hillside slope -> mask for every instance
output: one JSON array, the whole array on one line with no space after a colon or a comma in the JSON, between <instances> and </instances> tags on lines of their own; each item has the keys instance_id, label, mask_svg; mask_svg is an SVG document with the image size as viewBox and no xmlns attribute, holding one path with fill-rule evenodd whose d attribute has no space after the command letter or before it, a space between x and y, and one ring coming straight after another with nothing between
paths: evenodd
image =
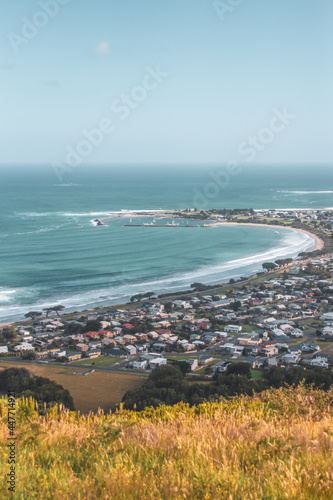
<instances>
[{"instance_id":1,"label":"hillside slope","mask_svg":"<svg viewBox=\"0 0 333 500\"><path fill-rule=\"evenodd\" d=\"M326 392L311 390L302 387L267 391L253 398L240 397L218 403L208 403L192 408L182 404L172 407L161 407L140 412L120 411L114 414L81 416L77 413L54 408L42 417L34 410L34 402L17 400L17 435L16 493L8 493L5 476L8 472L8 450L7 403L5 399L0 400L1 420L1 471L0 486L2 498L23 499L124 499L284 499L333 499L333 390Z\"/></svg>"}]
</instances>

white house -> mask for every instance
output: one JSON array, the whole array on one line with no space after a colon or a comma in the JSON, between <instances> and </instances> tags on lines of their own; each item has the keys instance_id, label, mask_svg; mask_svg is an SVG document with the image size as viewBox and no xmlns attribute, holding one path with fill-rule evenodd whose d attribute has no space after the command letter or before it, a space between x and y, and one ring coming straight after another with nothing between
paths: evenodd
<instances>
[{"instance_id":1,"label":"white house","mask_svg":"<svg viewBox=\"0 0 333 500\"><path fill-rule=\"evenodd\" d=\"M167 363L167 359L165 358L159 357L161 358L156 358L150 361L149 366L151 370L152 370L159 366L166 365Z\"/></svg>"},{"instance_id":2,"label":"white house","mask_svg":"<svg viewBox=\"0 0 333 500\"><path fill-rule=\"evenodd\" d=\"M136 359L138 360L133 361L132 366L135 369L145 370L148 366L148 360L140 358Z\"/></svg>"},{"instance_id":3,"label":"white house","mask_svg":"<svg viewBox=\"0 0 333 500\"><path fill-rule=\"evenodd\" d=\"M219 331L215 331L214 334L217 334L215 335L219 338L226 338L227 336L226 332Z\"/></svg>"},{"instance_id":4,"label":"white house","mask_svg":"<svg viewBox=\"0 0 333 500\"><path fill-rule=\"evenodd\" d=\"M328 369L328 366L327 359L323 357L317 356L317 357L312 359L309 364L310 366L323 368Z\"/></svg>"},{"instance_id":5,"label":"white house","mask_svg":"<svg viewBox=\"0 0 333 500\"><path fill-rule=\"evenodd\" d=\"M224 332L231 333L240 333L242 330L242 326L234 325L229 325L224 328Z\"/></svg>"},{"instance_id":6,"label":"white house","mask_svg":"<svg viewBox=\"0 0 333 500\"><path fill-rule=\"evenodd\" d=\"M22 343L14 347L14 350L17 351L30 351L28 350L34 351L35 349L35 347L28 343L22 342Z\"/></svg>"},{"instance_id":7,"label":"white house","mask_svg":"<svg viewBox=\"0 0 333 500\"><path fill-rule=\"evenodd\" d=\"M286 364L296 364L300 361L301 357L298 353L290 353L292 354L287 354L282 357L282 361Z\"/></svg>"},{"instance_id":8,"label":"white house","mask_svg":"<svg viewBox=\"0 0 333 500\"><path fill-rule=\"evenodd\" d=\"M1 355L3 353L8 353L8 347L6 346L0 346L0 351Z\"/></svg>"},{"instance_id":9,"label":"white house","mask_svg":"<svg viewBox=\"0 0 333 500\"><path fill-rule=\"evenodd\" d=\"M301 338L303 337L303 333L302 330L296 328L292 330L290 334L291 336L292 337L297 338Z\"/></svg>"}]
</instances>

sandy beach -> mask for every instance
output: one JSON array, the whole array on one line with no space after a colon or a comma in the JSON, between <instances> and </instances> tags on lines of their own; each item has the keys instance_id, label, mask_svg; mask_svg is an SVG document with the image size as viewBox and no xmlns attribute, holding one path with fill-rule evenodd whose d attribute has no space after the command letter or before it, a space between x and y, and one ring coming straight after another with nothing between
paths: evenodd
<instances>
[{"instance_id":1,"label":"sandy beach","mask_svg":"<svg viewBox=\"0 0 333 500\"><path fill-rule=\"evenodd\" d=\"M291 230L296 231L307 234L315 240L316 244L315 243L315 248L310 251L321 250L324 248L324 244L323 240L313 233L310 232L305 230L292 227L293 226L277 225L263 224L257 223L259 224L253 223L245 223L225 222L219 222L213 225L217 226L221 226L225 225L234 226L245 226L266 227L275 229L278 227Z\"/></svg>"}]
</instances>

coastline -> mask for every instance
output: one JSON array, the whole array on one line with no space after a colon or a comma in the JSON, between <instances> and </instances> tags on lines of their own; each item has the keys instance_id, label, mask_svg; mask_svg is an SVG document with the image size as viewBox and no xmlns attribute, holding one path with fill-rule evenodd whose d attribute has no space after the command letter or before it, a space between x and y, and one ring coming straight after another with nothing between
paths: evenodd
<instances>
[{"instance_id":1,"label":"coastline","mask_svg":"<svg viewBox=\"0 0 333 500\"><path fill-rule=\"evenodd\" d=\"M290 226L274 224L249 223L239 222L220 222L216 221L206 226L207 227L234 226L249 226L260 227L260 226L269 228L277 230L277 228L288 229L294 231L301 232L308 235L314 241L315 247L308 251L309 253L313 252L317 250L322 250L324 247L324 243L322 239L315 234L310 231ZM103 305L90 308L87 303L87 309L76 309L76 312L91 311L96 311L107 306ZM132 212L119 215L115 217L136 217L140 216L143 217L143 213L137 214ZM0 327L5 325L18 323L22 323L26 321L22 318L21 320L15 320L7 323L3 323ZM158 215L164 217L170 216L167 213L159 212ZM114 218L114 216L99 219L102 220ZM118 306L118 303L110 303L110 306ZM145 216L151 217L153 213L150 213ZM124 303L120 304L122 305L129 304L129 302ZM256 274L252 274L248 277L250 278ZM69 315L72 311L68 311ZM172 292L169 293L172 295Z\"/></svg>"},{"instance_id":2,"label":"coastline","mask_svg":"<svg viewBox=\"0 0 333 500\"><path fill-rule=\"evenodd\" d=\"M315 247L310 252L318 250L322 250L324 247L324 241L315 234L309 231L303 229L297 228L290 226L274 225L268 224L252 223L222 222L218 222L212 225L215 226L224 226L222 225L231 226L247 226L264 227L275 228L279 227L284 229L288 229L306 234L315 240Z\"/></svg>"}]
</instances>

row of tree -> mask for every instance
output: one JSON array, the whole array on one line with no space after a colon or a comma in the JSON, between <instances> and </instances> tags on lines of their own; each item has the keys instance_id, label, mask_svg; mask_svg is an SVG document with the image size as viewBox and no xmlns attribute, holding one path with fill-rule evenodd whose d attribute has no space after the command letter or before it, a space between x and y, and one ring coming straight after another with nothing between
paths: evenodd
<instances>
[{"instance_id":1,"label":"row of tree","mask_svg":"<svg viewBox=\"0 0 333 500\"><path fill-rule=\"evenodd\" d=\"M226 373L214 375L214 379L210 384L194 383L190 384L184 376L188 369L185 361L178 364L162 366L155 369L141 388L126 393L123 398L124 408L141 410L150 406L156 407L162 404L173 405L181 401L194 405L200 404L207 400L217 400L221 397L229 398L241 394L252 395L271 388L277 388L287 385L299 385L300 383L317 388L327 390L333 385L333 372L319 368L308 370L301 368L292 368L287 370L279 367L264 370L264 380L256 380L251 377L251 369L249 363L234 363L230 364Z\"/></svg>"},{"instance_id":2,"label":"row of tree","mask_svg":"<svg viewBox=\"0 0 333 500\"><path fill-rule=\"evenodd\" d=\"M42 310L46 313L46 317L48 317L51 312L53 312L59 315L61 310L62 311L65 307L62 305L59 305L51 307L47 308L45 308ZM43 313L38 311L29 311L25 316L26 318L30 318L33 320L43 315Z\"/></svg>"}]
</instances>

